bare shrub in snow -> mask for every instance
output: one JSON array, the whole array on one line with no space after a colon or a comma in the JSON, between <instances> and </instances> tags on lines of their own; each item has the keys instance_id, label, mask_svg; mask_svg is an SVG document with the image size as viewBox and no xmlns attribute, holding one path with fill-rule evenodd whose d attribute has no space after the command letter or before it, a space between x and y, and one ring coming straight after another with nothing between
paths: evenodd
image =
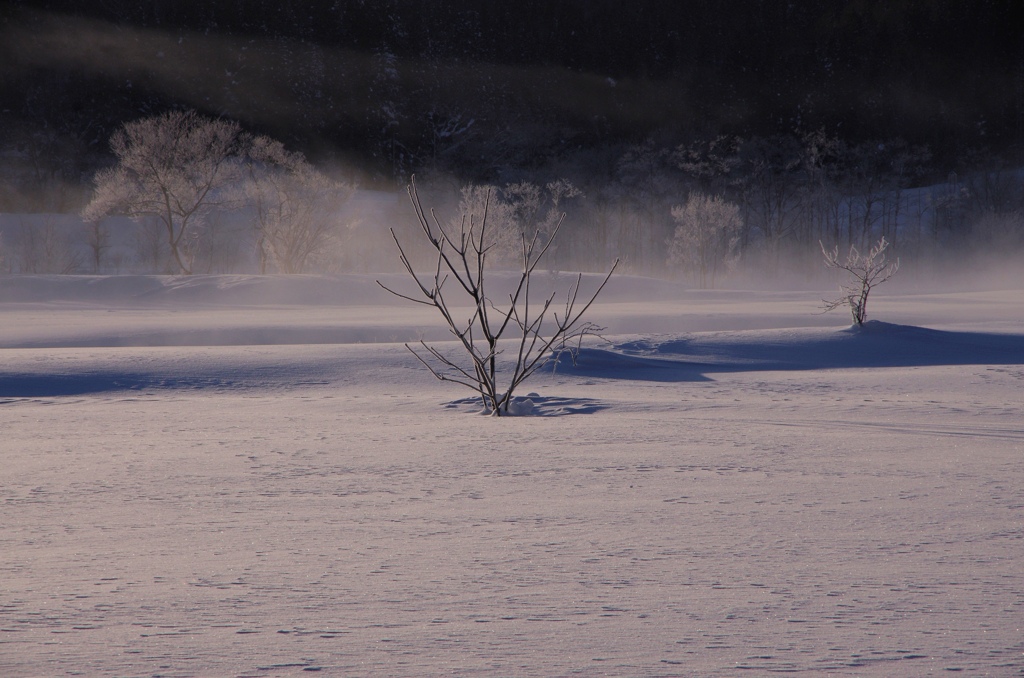
<instances>
[{"instance_id":1,"label":"bare shrub in snow","mask_svg":"<svg viewBox=\"0 0 1024 678\"><path fill-rule=\"evenodd\" d=\"M828 251L819 241L827 268L845 271L849 274L848 282L840 285L840 295L830 300L823 300L825 313L843 306L849 306L854 322L859 326L863 324L867 316L866 310L869 294L874 287L889 280L899 270L899 260L888 262L885 252L890 243L883 237L866 254L862 254L855 246L851 246L844 261L840 259L838 246Z\"/></svg>"},{"instance_id":2,"label":"bare shrub in snow","mask_svg":"<svg viewBox=\"0 0 1024 678\"><path fill-rule=\"evenodd\" d=\"M121 213L137 219L155 218L160 221L171 254L181 273L191 274L203 223L212 211L226 207L227 193L224 189L236 179L239 165L234 161L242 152L247 140L237 123L204 118L193 111L173 112L128 123L112 135L111 146L117 160L116 166L97 173L93 198L81 214L86 221L95 221L109 214Z\"/></svg>"},{"instance_id":3,"label":"bare shrub in snow","mask_svg":"<svg viewBox=\"0 0 1024 678\"><path fill-rule=\"evenodd\" d=\"M392 290L378 281L379 285L396 296L437 309L445 320L449 330L461 345L468 364L422 341L418 350L406 343L408 348L437 379L462 384L479 394L484 407L493 416L507 415L516 388L539 369L567 351L574 358L584 336L598 330L592 324L583 322L582 317L607 283L618 264L617 259L594 293L584 301L579 299L582 273L568 289L561 313L554 309L554 292L538 305L530 300L531 278L558 231L561 219L555 225L546 241L542 243L539 229L530 237L520 235L520 273L514 289L500 307L485 289L488 259L496 245L489 232L490 194L484 193L481 211L464 214L457 231L442 225L433 212L424 212L413 181L407 190L421 230L436 258L433 273L417 274L397 236L392 231L403 265L418 287L421 296L414 297ZM514 353L514 361L504 386L499 385L499 356L509 347ZM461 320L460 306L469 306L469 320Z\"/></svg>"},{"instance_id":4,"label":"bare shrub in snow","mask_svg":"<svg viewBox=\"0 0 1024 678\"><path fill-rule=\"evenodd\" d=\"M325 251L337 238L338 225L335 212L352 195L352 188L334 181L307 162L302 154L287 151L281 143L262 136L254 139L249 150L248 176L245 186L245 196L255 211L255 235L261 273L265 272L270 261L281 273L303 273L317 256Z\"/></svg>"},{"instance_id":5,"label":"bare shrub in snow","mask_svg":"<svg viewBox=\"0 0 1024 678\"><path fill-rule=\"evenodd\" d=\"M739 207L718 196L709 196L701 192L692 193L685 204L674 206L670 211L677 225L673 236L669 241L669 263L675 265L680 265L693 271L700 287L705 289L714 288L716 276L719 270L734 263L742 224Z\"/></svg>"}]
</instances>

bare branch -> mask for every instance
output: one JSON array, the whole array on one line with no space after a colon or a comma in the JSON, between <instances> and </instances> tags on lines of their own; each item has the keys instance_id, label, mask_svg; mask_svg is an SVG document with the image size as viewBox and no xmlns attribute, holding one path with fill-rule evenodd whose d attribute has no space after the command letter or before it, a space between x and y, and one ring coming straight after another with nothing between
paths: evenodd
<instances>
[{"instance_id":1,"label":"bare branch","mask_svg":"<svg viewBox=\"0 0 1024 678\"><path fill-rule=\"evenodd\" d=\"M461 343L470 364L462 364L422 341L420 351L407 347L435 378L463 385L479 394L485 407L496 417L506 413L516 388L531 375L565 351L578 351L582 339L596 327L590 323L580 324L580 320L606 285L618 265L617 260L581 309L578 300L583 277L581 273L567 292L563 316L551 312L554 293L535 309L530 300L531 277L550 247L564 220L564 213L554 221L549 237L542 241L540 227L529 240L520 232L521 274L515 289L509 296L507 310L499 309L485 293L485 283L488 255L495 246L489 234L492 198L490 189L484 190L482 214L479 219L471 212L461 216L458 240L453 240L433 211L423 210L414 179L407 190L421 230L436 254L432 280L417 273L396 234L392 231L402 264L419 289L418 297L400 293L377 281L383 289L400 298L437 308L453 337ZM454 277L473 313L464 323L456 320L451 311L443 286L448 276ZM498 359L506 331L515 327L517 351L504 388L499 387Z\"/></svg>"}]
</instances>

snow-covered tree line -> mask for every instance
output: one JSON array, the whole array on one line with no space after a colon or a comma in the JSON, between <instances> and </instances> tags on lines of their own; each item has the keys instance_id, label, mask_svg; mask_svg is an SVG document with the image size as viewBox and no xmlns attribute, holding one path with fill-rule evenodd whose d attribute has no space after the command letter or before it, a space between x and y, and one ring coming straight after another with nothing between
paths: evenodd
<instances>
[{"instance_id":1,"label":"snow-covered tree line","mask_svg":"<svg viewBox=\"0 0 1024 678\"><path fill-rule=\"evenodd\" d=\"M600 179L578 181L586 196L574 221L581 226L576 239L623 257L625 269L657 275L678 275L701 287L712 287L730 270L772 275L784 270L819 271L821 246L868 250L883 237L892 251L905 258L932 256L941 251L995 250L1001 253L1024 252L1024 172L1017 169L977 170L935 181L927 147L914 147L898 139L851 144L819 130L814 133L745 138L720 137L667 147L648 142L631 146L606 165Z\"/></svg>"},{"instance_id":2,"label":"snow-covered tree line","mask_svg":"<svg viewBox=\"0 0 1024 678\"><path fill-rule=\"evenodd\" d=\"M514 246L522 232L549 232L557 214L566 213L560 244L547 255L551 267L598 270L611 258L622 258L622 270L651 275L676 276L701 287L714 287L734 272L774 273L785 267L820 271L820 247L869 248L882 237L904 261L919 253L970 246L1011 251L1024 246L1024 184L1016 171L977 171L936 182L927 175L928 150L893 140L852 145L821 132L752 138L721 137L668 147L649 141L529 171L508 166L494 172L506 181L459 180L437 171L422 174L421 189L447 215L473 212L489 190L493 261L515 260ZM0 265L5 272L316 272L373 266L386 260L387 229L405 217L400 211L372 216L353 229L354 211L345 209L355 189L269 137L246 133L236 122L208 119L188 111L141 119L123 126L110 140L116 163L95 175L93 191L82 213L88 224L75 233L40 220L4 226ZM124 254L125 227L116 216L135 218L130 255Z\"/></svg>"}]
</instances>

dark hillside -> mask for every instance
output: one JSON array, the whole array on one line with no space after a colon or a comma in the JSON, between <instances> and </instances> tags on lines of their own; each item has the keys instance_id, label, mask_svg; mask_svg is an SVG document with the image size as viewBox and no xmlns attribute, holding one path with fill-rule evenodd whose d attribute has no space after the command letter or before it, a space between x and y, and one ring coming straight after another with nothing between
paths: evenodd
<instances>
[{"instance_id":1,"label":"dark hillside","mask_svg":"<svg viewBox=\"0 0 1024 678\"><path fill-rule=\"evenodd\" d=\"M46 0L0 4L0 152L29 166L38 178L58 176L73 183L104 161L108 136L122 122L174 107L193 107L275 136L315 158L351 159L382 180L399 179L423 167L439 167L469 177L489 177L499 168L540 166L566 154L653 138L665 146L726 133L752 136L824 129L850 143L894 138L929 147L941 173L974 157L1015 157L1024 136L1024 4L1016 0L920 0L781 3L763 0L665 2L594 0L447 1L383 0L193 2L116 0L92 3Z\"/></svg>"}]
</instances>

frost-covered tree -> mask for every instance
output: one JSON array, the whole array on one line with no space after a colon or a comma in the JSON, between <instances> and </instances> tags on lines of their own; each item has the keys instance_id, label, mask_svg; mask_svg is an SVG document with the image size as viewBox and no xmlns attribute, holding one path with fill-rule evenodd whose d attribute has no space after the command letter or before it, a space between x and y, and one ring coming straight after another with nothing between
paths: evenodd
<instances>
[{"instance_id":1,"label":"frost-covered tree","mask_svg":"<svg viewBox=\"0 0 1024 678\"><path fill-rule=\"evenodd\" d=\"M503 266L517 265L521 256L522 238L531 238L536 235L541 243L548 243L563 216L562 205L565 200L581 196L582 192L566 179L559 179L542 186L529 182L510 183L503 188L487 185L470 185L463 187L458 212L462 215L474 215L479 221L486 210L488 238L485 246L489 248L489 258L492 263ZM452 229L459 228L458 219L447 225Z\"/></svg>"},{"instance_id":2,"label":"frost-covered tree","mask_svg":"<svg viewBox=\"0 0 1024 678\"><path fill-rule=\"evenodd\" d=\"M742 141L737 137L723 135L712 139L696 141L687 145L679 145L671 155L671 160L677 168L697 182L701 191L705 193L719 192L737 183L736 170L740 163L739 151Z\"/></svg>"},{"instance_id":3,"label":"frost-covered tree","mask_svg":"<svg viewBox=\"0 0 1024 678\"><path fill-rule=\"evenodd\" d=\"M155 219L162 225L170 252L181 273L191 274L204 222L213 211L227 207L230 199L226 188L238 179L240 168L238 159L244 152L248 139L237 123L206 118L193 111L175 111L127 123L111 137L111 147L117 160L116 166L96 174L94 196L81 214L86 221L95 221L109 214L123 214L140 220Z\"/></svg>"},{"instance_id":4,"label":"frost-covered tree","mask_svg":"<svg viewBox=\"0 0 1024 678\"><path fill-rule=\"evenodd\" d=\"M336 210L351 196L352 188L333 180L312 166L300 153L288 152L280 142L262 136L254 138L248 151L248 174L244 190L247 201L255 212L254 230L261 271L265 273L269 262L281 273L300 273L306 270L311 261L324 251L339 229Z\"/></svg>"},{"instance_id":5,"label":"frost-covered tree","mask_svg":"<svg viewBox=\"0 0 1024 678\"><path fill-rule=\"evenodd\" d=\"M869 295L874 287L889 280L899 270L899 260L892 262L887 261L886 251L890 243L883 237L866 254L862 254L855 246L851 246L845 260L840 259L838 246L831 250L826 250L823 244L819 243L825 259L826 268L841 270L849 274L848 282L840 285L840 295L832 299L823 300L825 313L843 306L849 306L855 325L862 326L867 317L866 308Z\"/></svg>"},{"instance_id":6,"label":"frost-covered tree","mask_svg":"<svg viewBox=\"0 0 1024 678\"><path fill-rule=\"evenodd\" d=\"M709 196L701 192L691 193L686 203L672 207L671 213L676 225L675 232L669 242L669 263L691 269L702 289L714 288L716 277L719 271L734 261L742 225L739 207L718 196Z\"/></svg>"},{"instance_id":7,"label":"frost-covered tree","mask_svg":"<svg viewBox=\"0 0 1024 678\"><path fill-rule=\"evenodd\" d=\"M486 240L481 245L489 250L489 263L496 265L507 265L513 255L516 241L519 236L513 208L499 197L500 189L492 185L470 184L462 187L461 196L457 209L458 216L445 225L451 231L458 231L465 218L475 219L478 224L485 214L487 219Z\"/></svg>"}]
</instances>

